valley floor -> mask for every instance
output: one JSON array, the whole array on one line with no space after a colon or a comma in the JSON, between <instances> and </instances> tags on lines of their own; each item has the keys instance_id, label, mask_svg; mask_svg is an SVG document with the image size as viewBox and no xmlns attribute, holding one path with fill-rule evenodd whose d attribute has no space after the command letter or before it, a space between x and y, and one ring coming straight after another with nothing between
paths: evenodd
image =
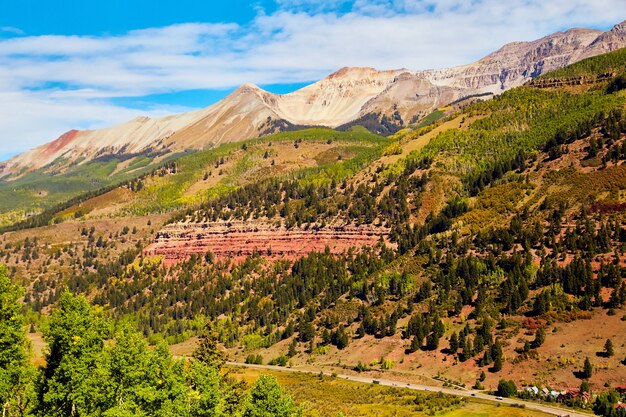
<instances>
[{"instance_id":1,"label":"valley floor","mask_svg":"<svg viewBox=\"0 0 626 417\"><path fill-rule=\"evenodd\" d=\"M453 417L469 416L474 417L544 417L550 415L569 415L573 417L588 415L533 403L507 399L497 400L493 397L473 391L465 391L413 384L407 384L395 381L350 375L342 375L330 376L327 372L321 377L319 372L269 366L230 364L233 375L240 377L247 381L252 381L262 373L273 374L285 388L304 408L304 416L336 415L340 412L352 416L374 415L379 416L421 416L432 415L435 411L438 416ZM460 403L448 407L432 402L419 394L415 395L413 391L433 392L463 397Z\"/></svg>"}]
</instances>

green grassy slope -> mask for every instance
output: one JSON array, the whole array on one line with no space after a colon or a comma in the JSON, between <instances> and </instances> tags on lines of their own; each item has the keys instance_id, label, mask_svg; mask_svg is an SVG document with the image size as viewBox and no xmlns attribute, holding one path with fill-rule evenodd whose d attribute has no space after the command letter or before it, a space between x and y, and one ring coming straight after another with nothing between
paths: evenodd
<instances>
[{"instance_id":1,"label":"green grassy slope","mask_svg":"<svg viewBox=\"0 0 626 417\"><path fill-rule=\"evenodd\" d=\"M98 160L74 166L61 173L55 173L51 167L46 167L26 174L15 179L6 179L0 180L0 225L5 225L11 222L11 218L20 218L25 214L38 212L53 207L81 194L126 181L137 177L150 171L168 160L175 159L181 155L173 155L156 164L153 158L146 156L137 156L125 161L118 158L112 158L105 160ZM123 161L125 165L123 169L118 168Z\"/></svg>"},{"instance_id":2,"label":"green grassy slope","mask_svg":"<svg viewBox=\"0 0 626 417\"><path fill-rule=\"evenodd\" d=\"M196 153L177 160L178 172L162 180L149 182L145 188L137 194L136 203L129 208L129 213L140 214L168 211L224 194L235 189L244 184L271 177L288 178L296 178L320 184L333 178L337 180L350 176L380 155L383 148L391 142L387 139L367 132L357 131L340 132L328 129L315 128L300 131L280 133L241 142L224 145L214 150ZM315 166L295 163L282 165L281 160L288 158L290 153L299 153L300 148L315 145L330 148L329 152L315 152ZM204 187L192 195L188 193L189 188L199 182L209 171L216 179L212 185ZM228 168L222 169L221 159Z\"/></svg>"},{"instance_id":3,"label":"green grassy slope","mask_svg":"<svg viewBox=\"0 0 626 417\"><path fill-rule=\"evenodd\" d=\"M185 155L162 163L167 168L156 168L146 160L133 162L128 167L112 175L119 161L95 162L83 165L57 176L52 176L39 172L32 173L14 182L0 185L0 197L6 194L23 196L0 207L5 213L5 227L11 227L8 222L20 217L10 215L17 210L24 212L45 208L44 212L17 224L18 228L39 226L76 217L81 217L96 209L106 209L102 205L113 204L112 198L107 198L107 194L115 190L118 183L125 182L124 187L132 188L133 194L124 201L114 215L142 215L172 211L199 203L209 198L225 194L244 184L267 178L297 178L317 184L346 178L365 166L382 153L382 149L389 144L391 140L363 131L338 132L328 129L313 129L281 133L235 143L226 144L214 149ZM100 206L88 204L89 199L101 195L105 196L97 202ZM38 189L46 190L43 195L37 195ZM139 164L143 164L143 168L136 169Z\"/></svg>"}]
</instances>

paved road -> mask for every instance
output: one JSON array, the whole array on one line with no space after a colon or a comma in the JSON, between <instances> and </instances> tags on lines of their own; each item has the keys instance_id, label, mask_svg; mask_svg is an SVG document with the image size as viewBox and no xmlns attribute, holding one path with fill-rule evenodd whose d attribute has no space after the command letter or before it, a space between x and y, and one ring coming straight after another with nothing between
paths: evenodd
<instances>
[{"instance_id":1,"label":"paved road","mask_svg":"<svg viewBox=\"0 0 626 417\"><path fill-rule=\"evenodd\" d=\"M424 385L408 383L404 382L377 378L366 377L358 375L342 375L340 374L335 377L359 382L373 384L376 380L378 385L400 387L420 391L439 392L452 395L482 399L496 403L502 403L512 405L523 405L528 409L538 410L556 416L585 417L589 417L593 415L584 413L572 411L538 403L515 399L503 398L502 400L498 400L493 396L485 394L475 390L465 390ZM267 365L257 365L229 362L228 365L232 366L271 370L285 372L319 374L319 372ZM330 376L329 372L323 372L324 375Z\"/></svg>"}]
</instances>

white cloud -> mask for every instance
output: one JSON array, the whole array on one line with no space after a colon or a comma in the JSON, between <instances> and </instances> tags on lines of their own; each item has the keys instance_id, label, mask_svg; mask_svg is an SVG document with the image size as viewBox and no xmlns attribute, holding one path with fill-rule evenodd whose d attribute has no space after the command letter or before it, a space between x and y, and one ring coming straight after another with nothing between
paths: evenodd
<instances>
[{"instance_id":1,"label":"white cloud","mask_svg":"<svg viewBox=\"0 0 626 417\"><path fill-rule=\"evenodd\" d=\"M563 28L578 26L606 27L626 17L624 0L508 0L438 0L277 0L278 10L270 14L260 10L256 18L247 25L191 23L132 31L119 36L21 36L0 40L0 154L26 148L50 140L69 128L96 128L119 122L137 115L139 111L114 105L107 99L123 96L136 96L193 89L218 89L229 88L248 81L260 84L290 83L315 80L343 66L424 69L464 64L475 60L508 42L534 39ZM171 109L161 107L149 113L158 115ZM9 33L13 28L0 28Z\"/></svg>"},{"instance_id":2,"label":"white cloud","mask_svg":"<svg viewBox=\"0 0 626 417\"><path fill-rule=\"evenodd\" d=\"M53 93L27 92L0 92L0 131L1 139L0 154L9 154L31 148L42 143L42 137L46 141L52 140L61 132L65 132L71 129L87 129L97 126L108 126L140 116L160 117L175 112L181 112L191 110L187 108L172 106L158 106L148 110L137 110L116 106L101 100L85 99L79 96Z\"/></svg>"},{"instance_id":3,"label":"white cloud","mask_svg":"<svg viewBox=\"0 0 626 417\"><path fill-rule=\"evenodd\" d=\"M24 31L16 27L10 26L4 26L0 27L0 32L3 32L15 35L24 35L25 33Z\"/></svg>"}]
</instances>

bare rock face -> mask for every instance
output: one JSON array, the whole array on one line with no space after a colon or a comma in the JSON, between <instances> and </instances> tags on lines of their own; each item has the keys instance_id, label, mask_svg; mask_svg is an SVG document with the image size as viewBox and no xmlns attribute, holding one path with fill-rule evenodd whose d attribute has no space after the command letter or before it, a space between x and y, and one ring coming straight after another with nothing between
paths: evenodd
<instances>
[{"instance_id":1,"label":"bare rock face","mask_svg":"<svg viewBox=\"0 0 626 417\"><path fill-rule=\"evenodd\" d=\"M156 157L168 155L188 149L201 149L211 146L258 136L258 129L268 118L275 119L280 118L270 109L273 104L274 96L251 84L245 84L230 95L216 104L201 110L154 119L146 117L139 117L123 124L100 130L73 130L62 135L58 139L18 155L6 162L0 174L2 176L21 171L27 171L44 167L59 161L62 166L54 166L56 172L77 162L82 163L113 154L122 157L137 154L145 154Z\"/></svg>"},{"instance_id":2,"label":"bare rock face","mask_svg":"<svg viewBox=\"0 0 626 417\"><path fill-rule=\"evenodd\" d=\"M387 235L388 230L369 225L357 226L337 225L320 228L294 228L288 229L268 222L256 221L235 221L231 222L185 223L171 224L159 231L153 243L144 250L144 256L163 256L165 264L172 264L188 258L193 254L203 255L210 250L218 259L233 258L238 261L255 253L271 259L295 259L314 251L321 252L327 249L332 253L342 253L353 247L372 246Z\"/></svg>"},{"instance_id":3,"label":"bare rock face","mask_svg":"<svg viewBox=\"0 0 626 417\"><path fill-rule=\"evenodd\" d=\"M185 149L199 149L267 134L267 121L280 122L273 125L293 125L337 127L371 114L400 115L403 121L409 121L460 98L485 93L498 93L519 85L545 72L565 66L588 57L626 47L626 22L622 22L606 32L588 29L573 29L553 34L532 42L517 42L506 45L475 63L453 68L421 71L399 70L380 71L372 68L343 68L322 80L289 94L279 95L267 92L252 84L245 84L223 100L202 110L156 119L142 117L114 127L92 131L71 131L52 142L21 154L0 165L0 177L14 175L47 166L56 161L61 161L62 166L53 166L55 173L75 163L83 163L102 156L115 155L149 154L163 157Z\"/></svg>"},{"instance_id":4,"label":"bare rock face","mask_svg":"<svg viewBox=\"0 0 626 417\"><path fill-rule=\"evenodd\" d=\"M368 100L378 95L390 85L398 75L407 70L399 70L381 71L371 68L343 68L320 81L289 94L277 96L277 105L274 110L283 118L295 124L306 125L317 125L335 127L354 119Z\"/></svg>"},{"instance_id":5,"label":"bare rock face","mask_svg":"<svg viewBox=\"0 0 626 417\"><path fill-rule=\"evenodd\" d=\"M626 21L616 25L610 30L599 35L586 49L583 55L583 58L594 56L613 51L622 48L626 46Z\"/></svg>"},{"instance_id":6,"label":"bare rock face","mask_svg":"<svg viewBox=\"0 0 626 417\"><path fill-rule=\"evenodd\" d=\"M434 84L484 91L490 91L496 93L522 84L529 79L549 71L568 65L581 59L586 49L603 32L587 29L572 29L564 32L559 32L531 42L517 42L508 44L491 54L473 64L447 69L422 72L423 76L430 79Z\"/></svg>"}]
</instances>

